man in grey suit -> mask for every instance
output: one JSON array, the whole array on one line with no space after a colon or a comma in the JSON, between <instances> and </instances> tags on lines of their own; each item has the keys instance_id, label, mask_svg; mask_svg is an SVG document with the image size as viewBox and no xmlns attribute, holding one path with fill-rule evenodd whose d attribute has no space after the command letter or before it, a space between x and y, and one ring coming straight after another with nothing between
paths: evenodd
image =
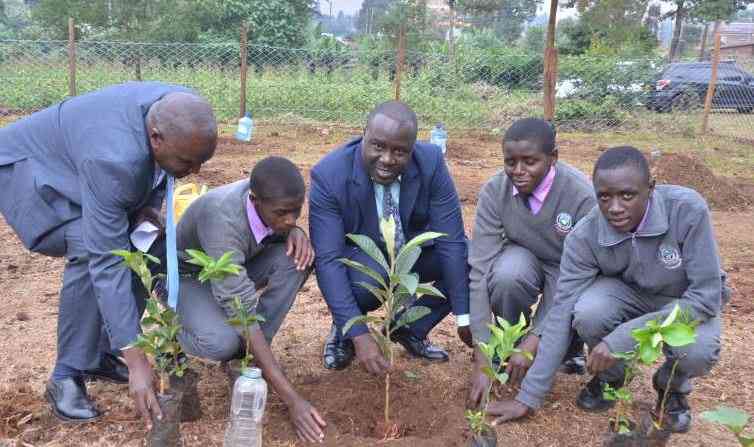
<instances>
[{"instance_id":1,"label":"man in grey suit","mask_svg":"<svg viewBox=\"0 0 754 447\"><path fill-rule=\"evenodd\" d=\"M140 319L144 304L145 292L131 274L111 252L117 249L132 250L129 233L140 222L149 221L160 225L159 213L166 186L166 175L179 178L195 172L213 155L217 140L216 122L210 106L205 100L186 88L158 83L142 82L117 85L66 100L0 129L0 212L29 250L51 256L66 258L59 306L57 360L45 393L55 415L66 421L86 422L101 416L87 394L84 382L86 376L120 382L128 381L137 408L149 425L150 415L161 416L152 385L152 369L142 350L132 346L140 332ZM127 365L117 359L121 353Z\"/></svg>"}]
</instances>

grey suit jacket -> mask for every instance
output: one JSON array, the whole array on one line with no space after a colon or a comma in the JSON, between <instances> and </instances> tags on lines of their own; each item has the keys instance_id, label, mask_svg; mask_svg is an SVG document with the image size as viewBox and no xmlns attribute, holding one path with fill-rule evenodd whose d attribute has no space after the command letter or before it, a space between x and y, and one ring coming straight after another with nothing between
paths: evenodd
<instances>
[{"instance_id":1,"label":"grey suit jacket","mask_svg":"<svg viewBox=\"0 0 754 447\"><path fill-rule=\"evenodd\" d=\"M232 252L232 262L242 267L242 271L237 275L230 275L222 280L210 281L213 295L229 316L233 315L232 301L238 296L248 310L253 311L257 305L258 299L254 283L247 274L246 269L263 250L268 239L264 239L262 244L257 244L250 227L246 205L249 192L249 180L242 180L213 189L196 199L186 210L177 226L177 247L181 258L186 259L185 249L199 249L216 259L226 252ZM198 267L181 261L181 272L191 274L198 272ZM277 235L268 236L270 242L280 240Z\"/></svg>"},{"instance_id":2,"label":"grey suit jacket","mask_svg":"<svg viewBox=\"0 0 754 447\"><path fill-rule=\"evenodd\" d=\"M134 82L114 86L66 100L0 129L0 167L13 167L5 173L12 176L10 191L2 191L16 198L12 201L0 201L0 211L28 249L54 256L65 255L65 239L62 231L57 231L68 222L81 218L84 243L89 254L89 269L98 303L113 350L132 343L140 332L139 316L132 289L131 274L110 251L117 249L130 250L129 229L134 214L146 205L160 205L164 191L152 194L155 165L149 145L145 122L147 111L152 104L168 93L189 90L182 87L150 82Z\"/></svg>"}]
</instances>

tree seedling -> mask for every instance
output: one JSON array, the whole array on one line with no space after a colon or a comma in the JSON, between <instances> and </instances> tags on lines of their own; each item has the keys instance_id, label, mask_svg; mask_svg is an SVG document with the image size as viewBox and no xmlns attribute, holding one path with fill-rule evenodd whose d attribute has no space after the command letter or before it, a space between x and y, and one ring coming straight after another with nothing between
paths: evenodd
<instances>
[{"instance_id":1,"label":"tree seedling","mask_svg":"<svg viewBox=\"0 0 754 447\"><path fill-rule=\"evenodd\" d=\"M735 435L741 446L746 447L754 447L754 435L743 434L749 422L750 416L746 412L733 408L722 406L713 411L706 411L701 414L701 417L711 422L717 423L724 426Z\"/></svg>"},{"instance_id":2,"label":"tree seedling","mask_svg":"<svg viewBox=\"0 0 754 447\"><path fill-rule=\"evenodd\" d=\"M344 264L364 274L373 280L377 286L362 281L357 284L366 289L379 300L384 310L384 316L370 315L362 315L350 319L343 328L343 334L347 333L354 324L366 324L370 332L378 344L389 365L385 380L385 403L384 416L386 429L390 432L390 369L393 365L393 353L391 336L397 330L430 314L430 309L424 306L411 306L413 297L419 298L426 295L444 298L444 295L429 282L420 284L418 275L410 271L421 255L421 244L444 235L436 232L424 232L408 242L396 253L395 239L396 229L395 221L391 217L380 221L380 230L386 245L388 260L373 240L363 235L348 234L347 238L359 247L382 268L386 276L358 262L344 258L338 260Z\"/></svg>"},{"instance_id":3,"label":"tree seedling","mask_svg":"<svg viewBox=\"0 0 754 447\"><path fill-rule=\"evenodd\" d=\"M478 437L492 432L492 428L486 421L491 392L495 383L506 384L509 378L508 374L504 371L511 356L519 352L531 360L531 354L516 348L518 341L529 331L525 317L521 314L518 323L513 325L501 317L496 317L496 323L487 325L491 330L490 338L487 343L478 342L479 349L484 357L486 364L482 369L483 373L491 380L483 395L479 410L467 410L465 415L473 434Z\"/></svg>"},{"instance_id":4,"label":"tree seedling","mask_svg":"<svg viewBox=\"0 0 754 447\"><path fill-rule=\"evenodd\" d=\"M603 390L603 399L616 401L616 411L612 422L614 430L620 434L626 434L632 431L631 422L627 416L627 410L633 400L633 396L627 386L637 373L639 364L650 365L657 361L663 354L663 349L665 345L672 347L682 347L695 342L697 322L690 322L688 318L683 317L679 306L675 305L673 309L663 321L653 320L646 322L644 326L633 330L632 337L636 342L635 349L629 352L612 354L623 361L625 370L623 384L618 390L606 384ZM656 429L661 431L665 413L665 406L670 386L679 360L675 360L666 384L660 404L659 412L653 422Z\"/></svg>"},{"instance_id":5,"label":"tree seedling","mask_svg":"<svg viewBox=\"0 0 754 447\"><path fill-rule=\"evenodd\" d=\"M137 275L149 294L146 304L146 315L142 320L142 325L150 329L138 337L135 346L141 349L147 354L153 357L158 372L160 394L165 394L170 386L169 376L182 377L188 366L177 336L181 329L180 321L176 313L168 307L161 304L154 290L154 277L149 269L148 262L159 264L159 260L151 255L137 251L116 250L111 253L123 258L123 263Z\"/></svg>"},{"instance_id":6,"label":"tree seedling","mask_svg":"<svg viewBox=\"0 0 754 447\"><path fill-rule=\"evenodd\" d=\"M197 279L203 283L209 280L221 280L230 275L238 275L243 269L238 265L231 262L232 252L225 252L221 257L216 260L201 250L191 249L184 250L189 256L188 263L201 267ZM265 321L263 316L250 313L243 304L239 297L235 297L232 304L234 316L227 320L230 325L234 327L240 328L246 343L245 348L245 355L240 362L241 370L246 369L251 363L253 359L251 344L250 328L253 324L257 324Z\"/></svg>"}]
</instances>

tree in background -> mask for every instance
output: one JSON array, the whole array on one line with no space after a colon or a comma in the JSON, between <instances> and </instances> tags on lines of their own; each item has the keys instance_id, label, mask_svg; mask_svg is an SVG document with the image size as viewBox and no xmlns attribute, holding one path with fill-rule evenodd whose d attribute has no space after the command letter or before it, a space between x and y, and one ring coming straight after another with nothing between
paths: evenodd
<instances>
[{"instance_id":1,"label":"tree in background","mask_svg":"<svg viewBox=\"0 0 754 447\"><path fill-rule=\"evenodd\" d=\"M546 33L546 27L541 25L536 26L531 26L526 30L523 42L523 46L527 51L535 53L542 53L544 49Z\"/></svg>"},{"instance_id":2,"label":"tree in background","mask_svg":"<svg viewBox=\"0 0 754 447\"><path fill-rule=\"evenodd\" d=\"M749 5L754 4L754 0L672 0L675 9L664 16L664 18L674 17L674 30L668 57L669 61L676 61L680 54L680 42L683 25L685 20L700 22L726 21L732 18L739 12L746 9Z\"/></svg>"},{"instance_id":3,"label":"tree in background","mask_svg":"<svg viewBox=\"0 0 754 447\"><path fill-rule=\"evenodd\" d=\"M524 24L536 16L538 6L544 2L541 0L456 0L456 8L467 17L468 21L478 27L494 29L498 35L508 42L517 42L521 36Z\"/></svg>"}]
</instances>

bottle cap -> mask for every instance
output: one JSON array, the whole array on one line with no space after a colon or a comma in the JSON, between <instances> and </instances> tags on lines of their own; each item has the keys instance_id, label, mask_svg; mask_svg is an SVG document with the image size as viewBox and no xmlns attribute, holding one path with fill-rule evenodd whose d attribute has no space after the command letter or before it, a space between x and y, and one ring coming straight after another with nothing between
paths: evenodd
<instances>
[{"instance_id":1,"label":"bottle cap","mask_svg":"<svg viewBox=\"0 0 754 447\"><path fill-rule=\"evenodd\" d=\"M262 373L261 369L254 367L249 367L242 370L241 374L245 377L253 379L257 379L262 377Z\"/></svg>"}]
</instances>

